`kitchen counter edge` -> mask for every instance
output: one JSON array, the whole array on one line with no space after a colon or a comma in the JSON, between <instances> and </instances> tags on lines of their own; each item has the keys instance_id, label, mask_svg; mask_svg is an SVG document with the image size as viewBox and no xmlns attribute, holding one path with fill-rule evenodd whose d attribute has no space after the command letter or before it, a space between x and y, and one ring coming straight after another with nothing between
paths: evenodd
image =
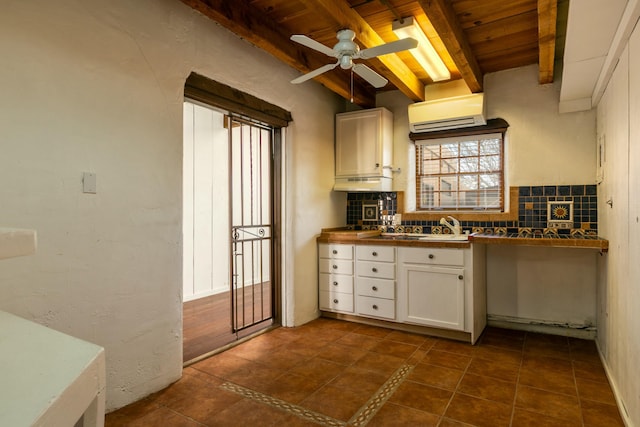
<instances>
[{"instance_id":1,"label":"kitchen counter edge","mask_svg":"<svg viewBox=\"0 0 640 427\"><path fill-rule=\"evenodd\" d=\"M461 248L469 248L472 243L481 244L532 246L567 248L595 249L604 252L608 251L608 240L599 238L598 239L544 238L534 238L499 236L481 235L474 234L470 235L469 241L433 241L411 240L391 240L380 239L375 237L381 233L350 233L342 231L324 231L317 238L317 243L328 243L361 244L387 246L428 247Z\"/></svg>"}]
</instances>

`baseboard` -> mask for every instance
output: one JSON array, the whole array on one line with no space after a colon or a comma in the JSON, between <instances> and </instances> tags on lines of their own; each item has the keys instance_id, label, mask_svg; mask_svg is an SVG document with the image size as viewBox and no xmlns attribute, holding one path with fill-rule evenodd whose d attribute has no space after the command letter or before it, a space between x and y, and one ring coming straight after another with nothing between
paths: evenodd
<instances>
[{"instance_id":1,"label":"baseboard","mask_svg":"<svg viewBox=\"0 0 640 427\"><path fill-rule=\"evenodd\" d=\"M600 346L598 341L596 339L596 345L600 359L605 371L608 380L615 398L618 409L621 416L623 420L624 425L629 427L633 426L632 422L626 409L624 402L621 397L617 383L611 374L610 368Z\"/></svg>"},{"instance_id":2,"label":"baseboard","mask_svg":"<svg viewBox=\"0 0 640 427\"><path fill-rule=\"evenodd\" d=\"M510 329L564 336L583 339L595 340L596 334L596 328L592 326L565 324L540 320L488 314L487 319L487 324L491 326Z\"/></svg>"},{"instance_id":3,"label":"baseboard","mask_svg":"<svg viewBox=\"0 0 640 427\"><path fill-rule=\"evenodd\" d=\"M321 317L350 321L371 326L377 326L407 332L432 336L461 341L467 342L471 342L471 334L467 332L450 330L432 327L388 321L348 314L324 311L321 311Z\"/></svg>"},{"instance_id":4,"label":"baseboard","mask_svg":"<svg viewBox=\"0 0 640 427\"><path fill-rule=\"evenodd\" d=\"M220 287L205 292L197 293L199 294L185 295L183 298L183 302L187 302L199 299L229 291L229 287Z\"/></svg>"}]
</instances>

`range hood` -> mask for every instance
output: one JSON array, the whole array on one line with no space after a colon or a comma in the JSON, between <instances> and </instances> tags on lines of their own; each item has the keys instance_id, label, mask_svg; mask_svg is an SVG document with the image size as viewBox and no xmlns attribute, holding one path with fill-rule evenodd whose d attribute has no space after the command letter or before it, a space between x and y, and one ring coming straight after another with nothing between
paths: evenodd
<instances>
[{"instance_id":1,"label":"range hood","mask_svg":"<svg viewBox=\"0 0 640 427\"><path fill-rule=\"evenodd\" d=\"M333 189L335 191L362 192L381 192L392 191L392 177L377 176L375 177L336 177Z\"/></svg>"},{"instance_id":2,"label":"range hood","mask_svg":"<svg viewBox=\"0 0 640 427\"><path fill-rule=\"evenodd\" d=\"M411 132L418 133L485 125L486 121L484 114L484 97L482 93L476 93L416 103L409 105L408 110L409 123Z\"/></svg>"}]
</instances>

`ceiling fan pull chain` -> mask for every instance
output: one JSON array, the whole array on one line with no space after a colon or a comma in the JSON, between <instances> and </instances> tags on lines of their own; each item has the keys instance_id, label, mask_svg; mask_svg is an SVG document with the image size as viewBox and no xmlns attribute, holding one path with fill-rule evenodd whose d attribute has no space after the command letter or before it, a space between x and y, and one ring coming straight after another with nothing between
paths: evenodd
<instances>
[{"instance_id":1,"label":"ceiling fan pull chain","mask_svg":"<svg viewBox=\"0 0 640 427\"><path fill-rule=\"evenodd\" d=\"M351 68L350 71L350 102L353 103L353 68Z\"/></svg>"}]
</instances>

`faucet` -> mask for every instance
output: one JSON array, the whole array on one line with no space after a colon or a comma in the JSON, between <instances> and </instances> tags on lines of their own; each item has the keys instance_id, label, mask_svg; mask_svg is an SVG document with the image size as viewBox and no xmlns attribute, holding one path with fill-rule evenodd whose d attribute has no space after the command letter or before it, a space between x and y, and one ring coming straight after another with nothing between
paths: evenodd
<instances>
[{"instance_id":1,"label":"faucet","mask_svg":"<svg viewBox=\"0 0 640 427\"><path fill-rule=\"evenodd\" d=\"M440 220L440 224L445 226L449 228L453 233L455 235L460 235L462 231L461 229L460 222L455 218L451 216L447 216L453 223L453 225L450 223L443 217Z\"/></svg>"}]
</instances>

